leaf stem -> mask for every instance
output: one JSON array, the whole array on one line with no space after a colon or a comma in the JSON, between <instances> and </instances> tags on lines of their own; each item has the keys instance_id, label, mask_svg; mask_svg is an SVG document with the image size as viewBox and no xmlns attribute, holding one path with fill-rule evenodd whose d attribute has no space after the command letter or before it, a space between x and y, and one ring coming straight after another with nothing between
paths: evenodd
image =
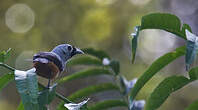
<instances>
[{"instance_id":1,"label":"leaf stem","mask_svg":"<svg viewBox=\"0 0 198 110\"><path fill-rule=\"evenodd\" d=\"M62 95L56 92L56 97L62 100L67 103L74 103L72 102L68 99ZM41 88L46 89L46 87L39 83L38 84Z\"/></svg>"},{"instance_id":2,"label":"leaf stem","mask_svg":"<svg viewBox=\"0 0 198 110\"><path fill-rule=\"evenodd\" d=\"M60 94L56 92L56 97L57 97L67 103L73 103L70 101L66 98ZM0 61L0 66L4 67L14 72L15 70L16 69L8 65L1 62ZM39 83L38 83L40 87L45 88L46 88L46 87Z\"/></svg>"},{"instance_id":3,"label":"leaf stem","mask_svg":"<svg viewBox=\"0 0 198 110\"><path fill-rule=\"evenodd\" d=\"M69 103L74 103L60 94L56 92L56 97L58 97L58 98L63 100L64 102Z\"/></svg>"},{"instance_id":4,"label":"leaf stem","mask_svg":"<svg viewBox=\"0 0 198 110\"><path fill-rule=\"evenodd\" d=\"M15 70L16 69L6 64L0 62L0 66L4 67L14 72Z\"/></svg>"}]
</instances>

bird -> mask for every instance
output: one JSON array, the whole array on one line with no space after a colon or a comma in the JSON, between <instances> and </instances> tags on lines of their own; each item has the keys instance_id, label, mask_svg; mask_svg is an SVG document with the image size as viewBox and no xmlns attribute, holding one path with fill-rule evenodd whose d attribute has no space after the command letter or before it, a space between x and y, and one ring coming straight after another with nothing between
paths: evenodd
<instances>
[{"instance_id":1,"label":"bird","mask_svg":"<svg viewBox=\"0 0 198 110\"><path fill-rule=\"evenodd\" d=\"M48 83L47 88L51 87L50 86L50 80L55 79L58 75L64 71L67 61L75 55L80 54L84 54L84 52L78 48L75 47L69 44L61 44L57 46L49 52L40 52L34 55L33 58L33 66L36 70L36 74L47 79L48 79Z\"/></svg>"}]
</instances>

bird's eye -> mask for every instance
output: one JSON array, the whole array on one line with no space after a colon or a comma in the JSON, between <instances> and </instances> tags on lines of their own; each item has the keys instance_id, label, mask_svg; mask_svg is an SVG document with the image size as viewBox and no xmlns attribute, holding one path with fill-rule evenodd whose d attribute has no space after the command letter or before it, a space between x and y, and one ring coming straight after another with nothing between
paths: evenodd
<instances>
[{"instance_id":1,"label":"bird's eye","mask_svg":"<svg viewBox=\"0 0 198 110\"><path fill-rule=\"evenodd\" d=\"M68 46L68 50L71 51L72 49L72 47L70 46Z\"/></svg>"}]
</instances>

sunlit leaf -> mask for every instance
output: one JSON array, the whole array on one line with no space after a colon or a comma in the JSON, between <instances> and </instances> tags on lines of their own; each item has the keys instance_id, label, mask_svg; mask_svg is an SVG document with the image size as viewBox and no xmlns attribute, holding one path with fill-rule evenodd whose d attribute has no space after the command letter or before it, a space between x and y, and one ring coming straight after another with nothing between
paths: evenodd
<instances>
[{"instance_id":1,"label":"sunlit leaf","mask_svg":"<svg viewBox=\"0 0 198 110\"><path fill-rule=\"evenodd\" d=\"M144 110L156 110L159 106L160 108L160 105L164 103L164 102L168 97L170 94L183 87L192 81L189 80L189 79L183 76L170 76L172 77L165 78L154 90L151 94L147 101L146 107L145 107L146 109Z\"/></svg>"},{"instance_id":2,"label":"sunlit leaf","mask_svg":"<svg viewBox=\"0 0 198 110\"><path fill-rule=\"evenodd\" d=\"M138 37L140 31L147 29L160 29L174 34L181 38L186 39L185 30L188 29L191 33L191 29L189 25L187 24L183 24L183 27L180 20L177 16L171 14L165 13L153 13L151 14L150 14L143 16L141 22L141 26L136 27L136 32L131 34L133 36L132 41L132 63L134 63L136 52Z\"/></svg>"},{"instance_id":3,"label":"sunlit leaf","mask_svg":"<svg viewBox=\"0 0 198 110\"><path fill-rule=\"evenodd\" d=\"M186 108L185 110L198 110L198 100L195 101Z\"/></svg>"},{"instance_id":4,"label":"sunlit leaf","mask_svg":"<svg viewBox=\"0 0 198 110\"><path fill-rule=\"evenodd\" d=\"M123 101L119 100L104 100L106 101L99 102L89 107L88 106L88 110L101 110L108 109L116 107L127 107L127 103Z\"/></svg>"},{"instance_id":5,"label":"sunlit leaf","mask_svg":"<svg viewBox=\"0 0 198 110\"><path fill-rule=\"evenodd\" d=\"M147 82L158 72L167 65L173 61L181 56L183 56L185 53L185 48L186 50L185 46L184 46L177 48L175 51L171 52L168 53L162 56L152 63L152 64L143 74L139 79L138 77L138 80L135 85L131 92L130 96L131 100L134 100L137 94L140 90L146 83Z\"/></svg>"},{"instance_id":6,"label":"sunlit leaf","mask_svg":"<svg viewBox=\"0 0 198 110\"><path fill-rule=\"evenodd\" d=\"M0 77L0 91L10 82L14 80L14 74L6 74Z\"/></svg>"},{"instance_id":7,"label":"sunlit leaf","mask_svg":"<svg viewBox=\"0 0 198 110\"><path fill-rule=\"evenodd\" d=\"M74 80L81 78L83 78L93 76L105 74L107 75L111 75L112 74L108 69L98 68L92 68L90 69L82 70L82 71L71 74L73 75L66 76L62 78L58 81L59 84L62 83L69 81Z\"/></svg>"},{"instance_id":8,"label":"sunlit leaf","mask_svg":"<svg viewBox=\"0 0 198 110\"><path fill-rule=\"evenodd\" d=\"M142 17L141 26L141 30L148 29L159 29L164 30L168 32L172 33L184 39L186 39L185 35L185 31L183 30L187 29L191 31L190 26L189 26L186 24L185 23L182 27L180 19L176 16L172 14L164 13L152 13L154 14L149 14L145 16Z\"/></svg>"},{"instance_id":9,"label":"sunlit leaf","mask_svg":"<svg viewBox=\"0 0 198 110\"><path fill-rule=\"evenodd\" d=\"M110 59L110 58L106 52L105 54L105 52L100 50L96 50L92 48L83 48L85 49L80 49L86 54L88 54L96 57L102 60L104 59L102 58L106 58Z\"/></svg>"}]
</instances>

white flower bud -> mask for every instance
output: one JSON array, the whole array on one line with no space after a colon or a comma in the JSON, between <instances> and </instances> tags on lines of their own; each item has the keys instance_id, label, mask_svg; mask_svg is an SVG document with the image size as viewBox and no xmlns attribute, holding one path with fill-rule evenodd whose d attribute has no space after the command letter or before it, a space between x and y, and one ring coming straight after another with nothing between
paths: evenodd
<instances>
[{"instance_id":1,"label":"white flower bud","mask_svg":"<svg viewBox=\"0 0 198 110\"><path fill-rule=\"evenodd\" d=\"M110 64L110 60L108 58L104 58L102 62L104 66L105 65L109 65Z\"/></svg>"}]
</instances>

